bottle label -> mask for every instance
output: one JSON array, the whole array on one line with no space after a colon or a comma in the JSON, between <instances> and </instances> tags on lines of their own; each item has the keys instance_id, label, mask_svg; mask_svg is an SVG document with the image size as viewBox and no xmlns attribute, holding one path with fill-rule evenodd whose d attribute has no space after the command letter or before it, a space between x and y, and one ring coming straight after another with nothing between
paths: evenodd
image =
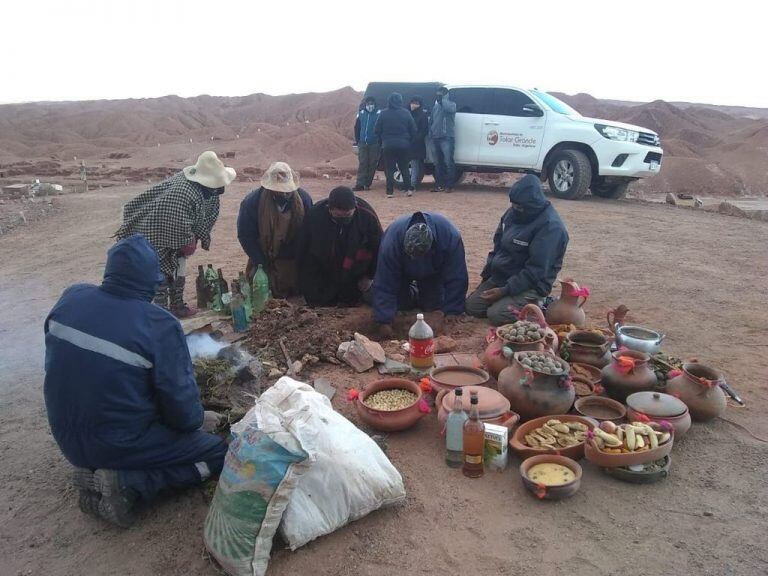
<instances>
[{"instance_id":1,"label":"bottle label","mask_svg":"<svg viewBox=\"0 0 768 576\"><path fill-rule=\"evenodd\" d=\"M482 455L476 456L465 454L465 462L468 464L482 464L483 460Z\"/></svg>"},{"instance_id":2,"label":"bottle label","mask_svg":"<svg viewBox=\"0 0 768 576\"><path fill-rule=\"evenodd\" d=\"M415 339L410 339L410 355L415 358L428 358L434 356L434 340L432 339L419 340Z\"/></svg>"}]
</instances>

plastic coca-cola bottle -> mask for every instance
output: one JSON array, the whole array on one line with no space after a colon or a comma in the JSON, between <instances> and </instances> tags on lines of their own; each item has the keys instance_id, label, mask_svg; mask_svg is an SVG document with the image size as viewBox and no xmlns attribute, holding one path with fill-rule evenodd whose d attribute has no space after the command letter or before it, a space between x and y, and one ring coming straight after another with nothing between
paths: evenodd
<instances>
[{"instance_id":1,"label":"plastic coca-cola bottle","mask_svg":"<svg viewBox=\"0 0 768 576\"><path fill-rule=\"evenodd\" d=\"M417 319L410 329L409 333L410 357L410 364L413 369L421 371L432 368L434 364L434 333L431 327L425 322L423 314L417 314Z\"/></svg>"}]
</instances>

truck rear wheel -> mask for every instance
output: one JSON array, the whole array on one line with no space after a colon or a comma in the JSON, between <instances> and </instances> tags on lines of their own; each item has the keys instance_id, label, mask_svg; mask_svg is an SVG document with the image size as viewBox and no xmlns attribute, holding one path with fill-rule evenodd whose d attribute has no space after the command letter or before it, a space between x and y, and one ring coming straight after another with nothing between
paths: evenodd
<instances>
[{"instance_id":1,"label":"truck rear wheel","mask_svg":"<svg viewBox=\"0 0 768 576\"><path fill-rule=\"evenodd\" d=\"M550 191L555 197L563 199L581 199L589 189L592 178L592 168L588 158L582 151L571 149L564 149L555 153L551 160L548 177Z\"/></svg>"},{"instance_id":2,"label":"truck rear wheel","mask_svg":"<svg viewBox=\"0 0 768 576\"><path fill-rule=\"evenodd\" d=\"M603 179L592 182L591 187L592 194L599 197L609 199L620 199L625 197L630 182L626 180L620 180L606 181Z\"/></svg>"}]
</instances>

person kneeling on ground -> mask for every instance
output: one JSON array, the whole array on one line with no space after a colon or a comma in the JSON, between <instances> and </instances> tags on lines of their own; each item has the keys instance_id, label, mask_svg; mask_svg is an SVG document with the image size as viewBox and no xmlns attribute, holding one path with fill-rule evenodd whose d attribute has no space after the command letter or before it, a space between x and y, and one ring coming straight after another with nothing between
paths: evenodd
<instances>
[{"instance_id":1,"label":"person kneeling on ground","mask_svg":"<svg viewBox=\"0 0 768 576\"><path fill-rule=\"evenodd\" d=\"M74 483L80 491L79 508L125 528L133 522L135 505L152 500L162 489L197 485L220 472L228 446L220 437L201 431L201 427L212 430L218 422L218 414L203 411L185 336L178 321L167 311L151 303L159 284L164 280L155 250L142 235L134 235L116 243L109 251L102 286L79 284L67 288L45 321L45 401L51 431L66 459L75 466Z\"/></svg>"},{"instance_id":2,"label":"person kneeling on ground","mask_svg":"<svg viewBox=\"0 0 768 576\"><path fill-rule=\"evenodd\" d=\"M433 330L440 332L442 315L460 315L464 310L468 279L463 241L458 230L446 217L436 213L418 212L397 218L387 229L382 240L373 287L374 293L374 317L379 326L380 338L392 338L392 325L397 310L408 310L419 308L425 312L442 312L433 316Z\"/></svg>"},{"instance_id":3,"label":"person kneeling on ground","mask_svg":"<svg viewBox=\"0 0 768 576\"><path fill-rule=\"evenodd\" d=\"M556 210L543 194L539 178L533 175L526 175L512 186L509 193L511 206L502 217L493 239L494 244L482 273L482 282L466 301L467 314L478 317L488 317L491 324L496 326L517 321L515 311L530 303L541 305L543 299L549 294L561 268L569 239L565 226Z\"/></svg>"},{"instance_id":4,"label":"person kneeling on ground","mask_svg":"<svg viewBox=\"0 0 768 576\"><path fill-rule=\"evenodd\" d=\"M299 248L299 286L309 306L353 305L363 301L371 303L370 289L374 275L382 232L381 224L374 210L365 200L356 197L350 188L342 186L333 189L328 198L315 204L306 217Z\"/></svg>"},{"instance_id":5,"label":"person kneeling on ground","mask_svg":"<svg viewBox=\"0 0 768 576\"><path fill-rule=\"evenodd\" d=\"M299 238L306 215L312 207L312 199L306 191L299 187L299 175L283 162L274 162L262 177L261 187L248 194L241 203L237 221L238 240L248 257L246 275L251 279L260 264L268 277L272 295L278 298L284 298L298 293L297 251Z\"/></svg>"},{"instance_id":6,"label":"person kneeling on ground","mask_svg":"<svg viewBox=\"0 0 768 576\"><path fill-rule=\"evenodd\" d=\"M220 206L220 196L236 176L235 170L224 165L214 152L206 151L200 155L195 165L186 168L131 200L123 208L123 223L115 235L119 241L134 234L143 234L157 252L164 278L154 297L154 302L170 311L179 318L189 317L197 311L185 304L183 298L186 275L186 259L195 252L198 240L204 250L210 250L211 232L218 218Z\"/></svg>"}]
</instances>

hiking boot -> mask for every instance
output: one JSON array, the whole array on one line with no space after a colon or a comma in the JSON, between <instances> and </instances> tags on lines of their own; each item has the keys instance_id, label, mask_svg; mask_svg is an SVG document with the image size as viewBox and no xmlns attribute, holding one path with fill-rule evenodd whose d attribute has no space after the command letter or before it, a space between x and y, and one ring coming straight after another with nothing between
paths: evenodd
<instances>
[{"instance_id":1,"label":"hiking boot","mask_svg":"<svg viewBox=\"0 0 768 576\"><path fill-rule=\"evenodd\" d=\"M133 510L138 498L132 490L126 488L121 485L118 472L114 470L99 469L94 472L94 483L101 496L98 506L98 515L103 519L124 528L130 527L135 521Z\"/></svg>"},{"instance_id":2,"label":"hiking boot","mask_svg":"<svg viewBox=\"0 0 768 576\"><path fill-rule=\"evenodd\" d=\"M185 281L185 276L179 276L174 281L169 290L170 310L173 315L181 319L191 317L197 313L197 309L188 306L183 300Z\"/></svg>"},{"instance_id":3,"label":"hiking boot","mask_svg":"<svg viewBox=\"0 0 768 576\"><path fill-rule=\"evenodd\" d=\"M394 192L392 191L387 191L386 193L386 197L389 198L394 198Z\"/></svg>"},{"instance_id":4,"label":"hiking boot","mask_svg":"<svg viewBox=\"0 0 768 576\"><path fill-rule=\"evenodd\" d=\"M79 490L78 501L78 507L83 513L92 515L100 518L99 506L101 499L101 495L97 493L86 490Z\"/></svg>"},{"instance_id":5,"label":"hiking boot","mask_svg":"<svg viewBox=\"0 0 768 576\"><path fill-rule=\"evenodd\" d=\"M169 298L170 286L167 280L165 280L158 286L157 290L153 299L153 303L167 310L169 309Z\"/></svg>"},{"instance_id":6,"label":"hiking boot","mask_svg":"<svg viewBox=\"0 0 768 576\"><path fill-rule=\"evenodd\" d=\"M87 468L75 467L72 476L73 485L79 490L84 491L89 491L94 493L98 493L98 491L95 484L93 471Z\"/></svg>"},{"instance_id":7,"label":"hiking boot","mask_svg":"<svg viewBox=\"0 0 768 576\"><path fill-rule=\"evenodd\" d=\"M451 187L447 187L449 188L444 189L444 192L448 193L452 193L453 192L453 188Z\"/></svg>"}]
</instances>

